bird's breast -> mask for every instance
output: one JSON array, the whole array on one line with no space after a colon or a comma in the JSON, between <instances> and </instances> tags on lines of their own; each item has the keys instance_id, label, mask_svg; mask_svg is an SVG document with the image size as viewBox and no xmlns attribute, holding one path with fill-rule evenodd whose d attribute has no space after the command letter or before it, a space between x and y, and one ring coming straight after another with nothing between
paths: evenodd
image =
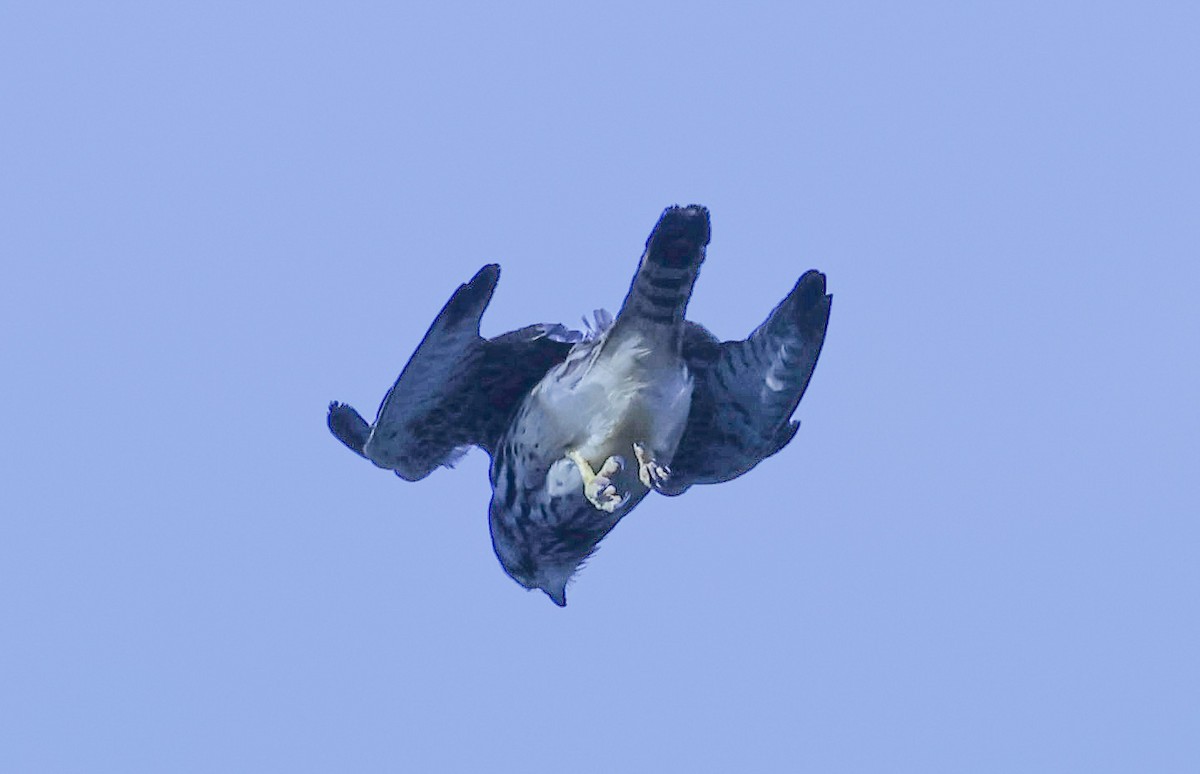
<instances>
[{"instance_id":1,"label":"bird's breast","mask_svg":"<svg viewBox=\"0 0 1200 774\"><path fill-rule=\"evenodd\" d=\"M617 340L590 342L577 348L565 362L551 370L532 392L525 420L543 424L542 434L553 439L552 453L559 456L569 450L576 450L597 467L609 456L618 454L630 459L633 443L638 442L656 450L667 462L675 450L688 416L692 389L692 378L681 357L655 348L638 335L629 335Z\"/></svg>"}]
</instances>

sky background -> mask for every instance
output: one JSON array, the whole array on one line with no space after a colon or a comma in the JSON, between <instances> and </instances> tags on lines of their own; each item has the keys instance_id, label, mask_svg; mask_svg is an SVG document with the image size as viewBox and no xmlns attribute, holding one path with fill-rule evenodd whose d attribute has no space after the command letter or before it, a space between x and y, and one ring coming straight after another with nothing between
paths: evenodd
<instances>
[{"instance_id":1,"label":"sky background","mask_svg":"<svg viewBox=\"0 0 1200 774\"><path fill-rule=\"evenodd\" d=\"M7 772L793 771L836 772L1194 772L1200 770L1200 267L1200 10L1189 2L837 3L781 4L9 3L0 22L0 330L7 415L0 450L0 767ZM487 261L504 266L484 334L620 306L645 238L663 206L696 202L711 208L714 238L688 314L725 339L747 335L808 267L824 270L835 299L830 331L791 446L735 482L647 500L610 536L571 588L566 610L508 580L489 546L485 454L409 484L346 452L323 425L331 398L372 414L447 296Z\"/></svg>"}]
</instances>

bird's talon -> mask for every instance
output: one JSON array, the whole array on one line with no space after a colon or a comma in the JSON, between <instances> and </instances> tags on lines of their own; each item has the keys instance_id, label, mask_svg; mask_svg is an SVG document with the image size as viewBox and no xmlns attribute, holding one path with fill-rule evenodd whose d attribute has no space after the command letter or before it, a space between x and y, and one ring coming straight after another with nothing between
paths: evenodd
<instances>
[{"instance_id":1,"label":"bird's talon","mask_svg":"<svg viewBox=\"0 0 1200 774\"><path fill-rule=\"evenodd\" d=\"M658 462L650 451L640 443L634 443L633 447L639 466L639 479L646 488L660 489L662 484L670 477L670 468Z\"/></svg>"},{"instance_id":2,"label":"bird's talon","mask_svg":"<svg viewBox=\"0 0 1200 774\"><path fill-rule=\"evenodd\" d=\"M619 493L611 477L624 468L625 460L617 454L606 459L599 472L594 472L585 458L578 451L570 451L567 456L578 466L584 486L584 495L597 509L611 514L629 501L629 495Z\"/></svg>"}]
</instances>

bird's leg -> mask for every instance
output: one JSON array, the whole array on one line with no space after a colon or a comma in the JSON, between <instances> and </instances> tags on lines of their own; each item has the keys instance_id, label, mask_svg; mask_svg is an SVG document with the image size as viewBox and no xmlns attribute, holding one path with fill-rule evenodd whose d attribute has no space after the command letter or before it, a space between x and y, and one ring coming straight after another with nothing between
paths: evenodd
<instances>
[{"instance_id":1,"label":"bird's leg","mask_svg":"<svg viewBox=\"0 0 1200 774\"><path fill-rule=\"evenodd\" d=\"M584 484L584 496L599 510L611 513L626 503L630 497L628 493L619 493L611 478L624 468L624 459L619 456L611 456L604 462L599 471L593 471L590 464L578 451L571 450L566 456L577 465Z\"/></svg>"},{"instance_id":2,"label":"bird's leg","mask_svg":"<svg viewBox=\"0 0 1200 774\"><path fill-rule=\"evenodd\" d=\"M639 479L647 488L660 489L662 483L671 475L668 467L658 462L654 454L641 443L635 442L633 448L639 467Z\"/></svg>"}]
</instances>

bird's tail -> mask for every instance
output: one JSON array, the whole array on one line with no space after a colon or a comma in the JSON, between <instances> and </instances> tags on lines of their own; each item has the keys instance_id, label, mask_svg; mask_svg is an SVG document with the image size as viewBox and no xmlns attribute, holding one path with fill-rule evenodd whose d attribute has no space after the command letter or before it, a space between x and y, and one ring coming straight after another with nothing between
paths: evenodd
<instances>
[{"instance_id":1,"label":"bird's tail","mask_svg":"<svg viewBox=\"0 0 1200 774\"><path fill-rule=\"evenodd\" d=\"M709 212L702 206L692 205L687 207L671 207L664 211L649 237L634 280L617 317L618 324L637 319L643 324L678 327L682 324L690 296L710 238Z\"/></svg>"}]
</instances>

